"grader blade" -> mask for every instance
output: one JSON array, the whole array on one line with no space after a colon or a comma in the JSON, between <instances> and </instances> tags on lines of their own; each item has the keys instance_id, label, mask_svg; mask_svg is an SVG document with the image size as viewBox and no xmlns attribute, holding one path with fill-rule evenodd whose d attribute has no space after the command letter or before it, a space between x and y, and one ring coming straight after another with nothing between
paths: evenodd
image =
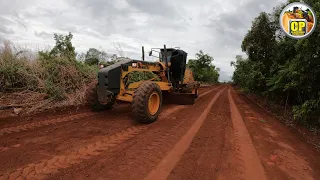
<instances>
[{"instance_id":1,"label":"grader blade","mask_svg":"<svg viewBox=\"0 0 320 180\"><path fill-rule=\"evenodd\" d=\"M185 105L193 105L195 102L195 95L191 93L170 93L165 95L164 96L164 100L163 98L164 103L170 104Z\"/></svg>"}]
</instances>

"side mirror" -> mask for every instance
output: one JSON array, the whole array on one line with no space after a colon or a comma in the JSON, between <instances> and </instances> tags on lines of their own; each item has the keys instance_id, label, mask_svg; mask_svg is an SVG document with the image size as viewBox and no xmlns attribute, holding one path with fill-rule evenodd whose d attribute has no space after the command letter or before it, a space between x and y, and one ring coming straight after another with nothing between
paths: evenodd
<instances>
[{"instance_id":1,"label":"side mirror","mask_svg":"<svg viewBox=\"0 0 320 180\"><path fill-rule=\"evenodd\" d=\"M152 51L150 51L149 54L149 56L152 56Z\"/></svg>"}]
</instances>

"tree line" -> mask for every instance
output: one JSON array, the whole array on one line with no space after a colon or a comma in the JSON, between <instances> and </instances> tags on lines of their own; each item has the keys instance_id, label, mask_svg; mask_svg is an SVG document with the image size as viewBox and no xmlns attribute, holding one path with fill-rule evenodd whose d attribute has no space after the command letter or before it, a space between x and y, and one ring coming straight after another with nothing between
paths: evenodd
<instances>
[{"instance_id":1,"label":"tree line","mask_svg":"<svg viewBox=\"0 0 320 180\"><path fill-rule=\"evenodd\" d=\"M236 56L236 61L231 61L231 66L236 67L232 78L234 83L240 86L243 90L259 94L273 100L277 100L279 103L292 106L292 112L295 120L310 127L320 127L320 59L319 55L320 49L320 30L318 21L315 30L308 38L298 40L292 39L284 35L280 27L279 21L279 17L282 10L287 4L298 1L291 0L286 3L275 7L272 13L261 12L254 20L250 29L245 36L241 44L242 51L246 53L247 57L240 56ZM316 13L317 19L319 19L320 9L320 2L317 0L304 0L305 3L311 6Z\"/></svg>"}]
</instances>

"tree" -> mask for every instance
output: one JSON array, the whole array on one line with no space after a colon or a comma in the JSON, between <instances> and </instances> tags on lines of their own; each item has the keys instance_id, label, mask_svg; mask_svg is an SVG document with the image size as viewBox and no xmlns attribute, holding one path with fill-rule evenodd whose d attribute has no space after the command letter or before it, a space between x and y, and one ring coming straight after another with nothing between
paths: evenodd
<instances>
[{"instance_id":1,"label":"tree","mask_svg":"<svg viewBox=\"0 0 320 180\"><path fill-rule=\"evenodd\" d=\"M118 57L116 54L114 54L110 57L111 61L116 61Z\"/></svg>"},{"instance_id":2,"label":"tree","mask_svg":"<svg viewBox=\"0 0 320 180\"><path fill-rule=\"evenodd\" d=\"M108 57L107 53L103 51L100 51L94 48L90 48L87 52L85 56L85 63L89 64L90 65L97 65L101 62L106 62Z\"/></svg>"},{"instance_id":3,"label":"tree","mask_svg":"<svg viewBox=\"0 0 320 180\"><path fill-rule=\"evenodd\" d=\"M272 22L270 21L270 17L267 13L263 12L253 21L252 26L248 33L246 35L243 41L241 46L243 51L246 52L249 57L250 60L256 62L261 62L263 65L262 69L264 73L267 73L269 68L271 67L273 55L274 53L274 48L276 44L275 35L275 29Z\"/></svg>"},{"instance_id":4,"label":"tree","mask_svg":"<svg viewBox=\"0 0 320 180\"><path fill-rule=\"evenodd\" d=\"M49 59L57 57L62 57L67 58L70 60L76 60L76 56L75 49L72 44L71 39L72 41L73 36L71 32L69 32L69 34L65 36L64 36L60 34L54 34L55 45L53 49L50 51L45 51L47 52L40 51L39 53L40 57L44 58L45 59Z\"/></svg>"},{"instance_id":5,"label":"tree","mask_svg":"<svg viewBox=\"0 0 320 180\"><path fill-rule=\"evenodd\" d=\"M119 42L116 43L118 44L113 43L114 48L116 49L120 57L124 57L124 52Z\"/></svg>"},{"instance_id":6,"label":"tree","mask_svg":"<svg viewBox=\"0 0 320 180\"><path fill-rule=\"evenodd\" d=\"M199 53L196 53L196 59L190 59L188 62L188 66L193 72L195 80L198 81L213 83L217 83L219 78L219 69L215 68L215 67L212 63L214 59L209 55L208 54L204 54L200 49Z\"/></svg>"},{"instance_id":7,"label":"tree","mask_svg":"<svg viewBox=\"0 0 320 180\"><path fill-rule=\"evenodd\" d=\"M320 127L320 67L320 29L316 28L311 35L307 38L299 40L295 40L284 36L279 25L279 18L281 10L289 3L276 7L271 15L262 12L252 23L252 26L243 40L242 45L242 49L248 56L247 60L237 55L236 62L231 62L231 66L236 67L233 76L233 81L243 89L263 95L284 105L292 105L295 119L310 127ZM318 0L305 0L304 2L310 5L316 13L319 20L320 8L320 4ZM288 2L297 2L297 0L291 0Z\"/></svg>"},{"instance_id":8,"label":"tree","mask_svg":"<svg viewBox=\"0 0 320 180\"><path fill-rule=\"evenodd\" d=\"M84 53L77 54L79 53L76 54L76 59L81 62L85 62L85 58L86 54Z\"/></svg>"}]
</instances>

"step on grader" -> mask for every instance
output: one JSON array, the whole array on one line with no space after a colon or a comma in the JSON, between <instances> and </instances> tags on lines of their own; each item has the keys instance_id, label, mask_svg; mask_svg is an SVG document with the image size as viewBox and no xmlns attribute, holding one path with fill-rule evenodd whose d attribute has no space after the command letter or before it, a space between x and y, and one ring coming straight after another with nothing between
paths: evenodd
<instances>
[{"instance_id":1,"label":"step on grader","mask_svg":"<svg viewBox=\"0 0 320 180\"><path fill-rule=\"evenodd\" d=\"M130 59L126 60L122 60L112 65L100 69L98 73L97 98L100 109L111 109L116 101L123 101L132 103L132 109L133 115L137 121L144 123L151 123L156 121L161 111L163 100L170 103L191 105L195 103L195 100L198 96L198 88L200 87L200 83L194 81L192 71L186 67L187 53L179 48L166 48L165 44L163 48L152 48L148 55L159 58L159 62L148 62L144 60L144 49L142 46L142 60L136 60ZM129 83L129 74L136 71L145 72L152 72L159 78L154 78L137 82ZM153 55L153 53L158 53L158 56Z\"/></svg>"}]
</instances>

